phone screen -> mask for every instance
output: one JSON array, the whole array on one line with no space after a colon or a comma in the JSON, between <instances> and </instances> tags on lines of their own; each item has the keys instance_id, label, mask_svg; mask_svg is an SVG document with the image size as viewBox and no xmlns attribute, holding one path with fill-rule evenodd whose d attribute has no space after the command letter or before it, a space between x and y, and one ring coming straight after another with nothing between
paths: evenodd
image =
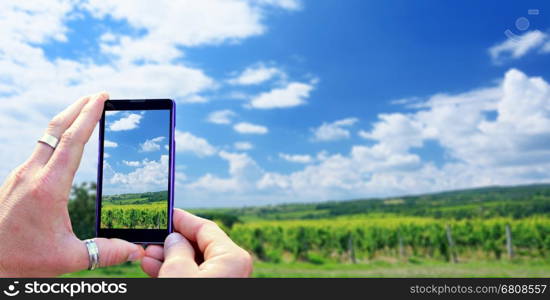
<instances>
[{"instance_id":1,"label":"phone screen","mask_svg":"<svg viewBox=\"0 0 550 300\"><path fill-rule=\"evenodd\" d=\"M169 198L170 134L170 110L166 109L157 110L115 110L105 111L103 139L103 170L102 174L100 229L168 229Z\"/></svg>"}]
</instances>

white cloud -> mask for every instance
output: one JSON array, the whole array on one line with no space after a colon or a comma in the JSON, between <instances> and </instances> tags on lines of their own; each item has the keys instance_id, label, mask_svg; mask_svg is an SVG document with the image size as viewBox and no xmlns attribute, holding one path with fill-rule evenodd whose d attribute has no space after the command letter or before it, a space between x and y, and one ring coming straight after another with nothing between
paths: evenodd
<instances>
[{"instance_id":1,"label":"white cloud","mask_svg":"<svg viewBox=\"0 0 550 300\"><path fill-rule=\"evenodd\" d=\"M60 41L67 41L66 33L68 29L64 22L71 17L69 14L72 10L72 5L71 1L50 1L47 5L43 5L38 1L2 1L0 4L0 36L9 40L10 39L16 42L43 43L53 40Z\"/></svg>"},{"instance_id":2,"label":"white cloud","mask_svg":"<svg viewBox=\"0 0 550 300\"><path fill-rule=\"evenodd\" d=\"M284 73L278 69L274 67L266 67L264 63L260 63L253 66L246 68L242 73L227 81L231 84L238 85L253 85L261 83L269 80L276 76L280 76L285 77Z\"/></svg>"},{"instance_id":3,"label":"white cloud","mask_svg":"<svg viewBox=\"0 0 550 300\"><path fill-rule=\"evenodd\" d=\"M52 0L46 5L39 1L0 1L0 68L2 72L0 83L0 139L4 145L11 145L0 150L0 159L7 162L0 167L0 177L5 177L11 169L25 160L33 149L34 138L20 138L40 136L50 118L81 96L106 89L113 98L149 98L170 97L182 102L204 102L209 100L200 93L216 88L216 82L199 68L187 66L183 61L173 61L174 57L182 57L186 48L211 44L234 43L266 32L265 23L272 9L297 10L299 3L294 1L269 1L265 2L229 0L183 1L162 1L151 6L149 1L92 1ZM88 56L85 50L78 59L65 57L50 58L45 55L44 47L73 47L70 32L74 30L74 36L83 35L77 27L68 29L67 20L85 17L88 26L98 29L100 51ZM96 175L97 161L97 130L87 146L76 180L93 180ZM106 17L120 21L124 25L119 27L97 26L103 24ZM82 13L82 9L92 11L92 19ZM126 32L139 32L144 34L128 36ZM23 149L16 153L8 149ZM58 46L59 41L67 44Z\"/></svg>"},{"instance_id":4,"label":"white cloud","mask_svg":"<svg viewBox=\"0 0 550 300\"><path fill-rule=\"evenodd\" d=\"M240 122L233 127L236 132L244 134L256 134L260 135L267 134L268 132L268 128L264 126L254 124L245 122Z\"/></svg>"},{"instance_id":5,"label":"white cloud","mask_svg":"<svg viewBox=\"0 0 550 300\"><path fill-rule=\"evenodd\" d=\"M114 131L122 131L131 130L137 128L141 120L142 116L143 115L137 114L129 114L128 116L120 118L120 119L115 121L109 125L109 130Z\"/></svg>"},{"instance_id":6,"label":"white cloud","mask_svg":"<svg viewBox=\"0 0 550 300\"><path fill-rule=\"evenodd\" d=\"M234 144L234 148L237 150L245 151L253 149L253 145L249 142L235 142Z\"/></svg>"},{"instance_id":7,"label":"white cloud","mask_svg":"<svg viewBox=\"0 0 550 300\"><path fill-rule=\"evenodd\" d=\"M141 165L141 162L139 161L131 161L123 160L122 163L127 166L133 167L137 167Z\"/></svg>"},{"instance_id":8,"label":"white cloud","mask_svg":"<svg viewBox=\"0 0 550 300\"><path fill-rule=\"evenodd\" d=\"M208 115L207 120L208 122L216 124L231 124L232 122L232 118L236 116L236 113L231 110L225 109L227 110L221 110L212 112Z\"/></svg>"},{"instance_id":9,"label":"white cloud","mask_svg":"<svg viewBox=\"0 0 550 300\"><path fill-rule=\"evenodd\" d=\"M274 6L289 10L296 10L299 5L297 1L250 1L230 0L174 1L164 0L158 1L152 6L149 1L90 0L83 6L99 18L110 17L128 22L132 27L146 30L146 34L139 37L133 37L119 34L116 42L110 42L102 44L102 51L116 56L128 62L143 60L155 62L168 62L183 55L177 46L191 47L208 44L218 44L228 41L236 41L264 33L265 27L261 22L264 17L264 10L270 6Z\"/></svg>"},{"instance_id":10,"label":"white cloud","mask_svg":"<svg viewBox=\"0 0 550 300\"><path fill-rule=\"evenodd\" d=\"M502 81L494 86L473 90L458 94L437 94L407 113L390 113L380 114L378 120L370 125L371 129L360 131L362 137L369 140L369 145L355 145L346 153L329 153L321 150L303 169L287 174L262 170L249 156L231 156L234 166L239 165L241 170L247 170L252 176L231 176L223 178L208 174L189 186L189 191L201 199L213 199L221 196L242 205L256 205L276 202L309 201L363 197L390 196L494 185L508 185L550 182L550 155L550 84L540 77L530 77L512 68L505 75ZM415 150L424 147L428 140L441 147L443 157L420 156ZM354 117L337 123L346 126L356 124ZM209 191L202 197L198 191Z\"/></svg>"},{"instance_id":11,"label":"white cloud","mask_svg":"<svg viewBox=\"0 0 550 300\"><path fill-rule=\"evenodd\" d=\"M190 152L200 157L210 156L215 155L217 151L215 147L210 144L206 139L199 137L195 136L188 132L184 132L177 130L175 131L176 150L179 152Z\"/></svg>"},{"instance_id":12,"label":"white cloud","mask_svg":"<svg viewBox=\"0 0 550 300\"><path fill-rule=\"evenodd\" d=\"M421 147L424 139L430 136L430 132L425 128L421 122L410 118L405 115L398 113L392 114L381 114L378 116L380 121L376 123L374 129L370 132L361 130L358 134L365 139L378 140L384 140L387 147L397 151L405 151L412 147Z\"/></svg>"},{"instance_id":13,"label":"white cloud","mask_svg":"<svg viewBox=\"0 0 550 300\"><path fill-rule=\"evenodd\" d=\"M104 140L104 147L108 147L106 148L110 147L114 148L118 147L118 143L112 141L106 140Z\"/></svg>"},{"instance_id":14,"label":"white cloud","mask_svg":"<svg viewBox=\"0 0 550 300\"><path fill-rule=\"evenodd\" d=\"M506 59L515 59L519 58L523 56L529 52L542 46L544 42L549 40L549 35L538 30L534 30L513 38L509 38L503 42L493 46L489 49L489 53L494 62L498 64L499 63ZM542 49L544 50L544 46Z\"/></svg>"},{"instance_id":15,"label":"white cloud","mask_svg":"<svg viewBox=\"0 0 550 300\"><path fill-rule=\"evenodd\" d=\"M350 137L350 131L346 128L353 126L359 120L356 118L348 118L329 123L324 122L319 128L312 129L313 135L313 141L333 141L337 140L346 139Z\"/></svg>"},{"instance_id":16,"label":"white cloud","mask_svg":"<svg viewBox=\"0 0 550 300\"><path fill-rule=\"evenodd\" d=\"M145 142L140 144L140 151L143 152L151 152L160 150L160 146L159 143L163 141L166 138L162 136L146 140Z\"/></svg>"},{"instance_id":17,"label":"white cloud","mask_svg":"<svg viewBox=\"0 0 550 300\"><path fill-rule=\"evenodd\" d=\"M289 10L297 10L301 8L301 4L300 1L294 0L252 0L250 1L255 1L258 3L277 6Z\"/></svg>"},{"instance_id":18,"label":"white cloud","mask_svg":"<svg viewBox=\"0 0 550 300\"><path fill-rule=\"evenodd\" d=\"M224 151L220 151L218 155L229 163L229 177L223 178L211 174L207 174L186 186L191 192L195 192L211 194L232 192L233 193L241 193L247 191L254 190L255 188L254 182L262 176L263 171L254 160L244 153L233 153Z\"/></svg>"},{"instance_id":19,"label":"white cloud","mask_svg":"<svg viewBox=\"0 0 550 300\"><path fill-rule=\"evenodd\" d=\"M248 105L249 107L259 109L289 108L305 104L306 100L309 96L315 85L316 80L309 83L292 82L281 88L276 88L268 92L262 93L252 99Z\"/></svg>"},{"instance_id":20,"label":"white cloud","mask_svg":"<svg viewBox=\"0 0 550 300\"><path fill-rule=\"evenodd\" d=\"M127 174L124 173L114 172L113 176L107 181L108 184L104 185L105 194L128 193L135 193L166 190L168 187L168 167L169 159L168 155L161 155L159 161L151 161L146 159L139 163L140 167Z\"/></svg>"},{"instance_id":21,"label":"white cloud","mask_svg":"<svg viewBox=\"0 0 550 300\"><path fill-rule=\"evenodd\" d=\"M309 155L291 154L279 153L279 157L287 161L296 163L300 163L304 164L311 163L313 160L313 158Z\"/></svg>"}]
</instances>

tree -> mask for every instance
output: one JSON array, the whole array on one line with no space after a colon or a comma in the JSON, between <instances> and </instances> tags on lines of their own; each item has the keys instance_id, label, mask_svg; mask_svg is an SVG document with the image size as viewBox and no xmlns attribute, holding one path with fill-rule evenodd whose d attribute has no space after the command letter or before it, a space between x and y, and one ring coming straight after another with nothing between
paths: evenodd
<instances>
[{"instance_id":1,"label":"tree","mask_svg":"<svg viewBox=\"0 0 550 300\"><path fill-rule=\"evenodd\" d=\"M68 206L72 225L74 233L81 239L91 238L95 236L95 222L96 184L92 182L90 183L82 183L79 185L73 185L72 191Z\"/></svg>"}]
</instances>

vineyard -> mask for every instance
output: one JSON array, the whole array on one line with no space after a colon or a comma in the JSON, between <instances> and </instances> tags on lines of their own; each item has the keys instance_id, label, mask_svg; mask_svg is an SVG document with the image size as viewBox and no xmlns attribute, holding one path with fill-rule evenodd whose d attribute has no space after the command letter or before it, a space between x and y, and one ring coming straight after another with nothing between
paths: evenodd
<instances>
[{"instance_id":1,"label":"vineyard","mask_svg":"<svg viewBox=\"0 0 550 300\"><path fill-rule=\"evenodd\" d=\"M131 205L116 205L106 206L102 208L101 217L102 223L100 227L110 229L114 228L141 229L165 229L167 222L167 206L166 202L156 202L151 204Z\"/></svg>"},{"instance_id":2,"label":"vineyard","mask_svg":"<svg viewBox=\"0 0 550 300\"><path fill-rule=\"evenodd\" d=\"M466 258L500 259L507 252L506 224L511 228L511 240L515 256L546 258L550 257L550 219L542 217L519 220L500 218L481 220L444 221L431 218L405 217L382 217L356 216L358 217L312 220L278 221L262 221L235 225L230 232L231 237L239 244L251 251L259 260L271 262L280 262L285 258L291 261L308 261L314 263L322 263L327 261L340 262L368 261L378 257L427 258L446 260Z\"/></svg>"},{"instance_id":3,"label":"vineyard","mask_svg":"<svg viewBox=\"0 0 550 300\"><path fill-rule=\"evenodd\" d=\"M254 257L255 277L372 277L416 277L420 276L435 277L548 277L550 268L550 184L510 187L492 187L395 198L371 199L234 208L195 209L190 212L218 222L237 244L249 251ZM150 199L162 199L161 194L129 194L116 196L103 203L102 228L155 228L166 222L165 206ZM91 228L93 220L95 195L86 193L87 186L75 188L73 199L69 204L73 226L80 238L90 238L83 229ZM137 264L116 269L101 269L96 273L80 273L76 275L108 276L130 274L137 276L144 275ZM90 190L96 190L92 184Z\"/></svg>"},{"instance_id":4,"label":"vineyard","mask_svg":"<svg viewBox=\"0 0 550 300\"><path fill-rule=\"evenodd\" d=\"M167 225L167 191L137 194L126 194L110 196L104 196L101 212L101 227L108 229L166 229Z\"/></svg>"},{"instance_id":5,"label":"vineyard","mask_svg":"<svg viewBox=\"0 0 550 300\"><path fill-rule=\"evenodd\" d=\"M532 185L513 187L493 187L398 198L372 199L304 204L289 204L272 206L209 210L196 210L195 213L214 220L223 225L234 240L252 253L258 260L271 263L286 262L339 263L346 262L359 263L380 259L407 260L426 259L444 261L498 260L506 258L545 259L550 258L550 185Z\"/></svg>"}]
</instances>

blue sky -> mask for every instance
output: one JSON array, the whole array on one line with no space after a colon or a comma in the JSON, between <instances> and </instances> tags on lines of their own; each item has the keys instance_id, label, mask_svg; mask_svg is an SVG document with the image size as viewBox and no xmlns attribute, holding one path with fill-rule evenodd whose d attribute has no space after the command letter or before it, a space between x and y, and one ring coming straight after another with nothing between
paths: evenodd
<instances>
[{"instance_id":1,"label":"blue sky","mask_svg":"<svg viewBox=\"0 0 550 300\"><path fill-rule=\"evenodd\" d=\"M168 189L169 126L170 114L169 110L148 110L134 111L110 111L106 112L104 139L104 155L103 168L104 172L103 183L103 194L108 195L126 193L155 192Z\"/></svg>"},{"instance_id":2,"label":"blue sky","mask_svg":"<svg viewBox=\"0 0 550 300\"><path fill-rule=\"evenodd\" d=\"M87 1L55 0L48 7L17 1L0 4L0 23L5 41L1 43L0 109L2 130L0 141L14 148L28 149L51 117L79 96L101 90L108 90L113 98L173 98L177 101L176 205L183 207L240 206L350 199L362 197L396 196L491 185L508 185L550 182L550 142L550 22L548 1L413 1L259 0L150 1ZM97 142L95 135L87 147L76 181L94 180ZM29 153L0 152L0 158L11 158L0 174L5 174ZM147 159L162 162L158 154Z\"/></svg>"}]
</instances>

